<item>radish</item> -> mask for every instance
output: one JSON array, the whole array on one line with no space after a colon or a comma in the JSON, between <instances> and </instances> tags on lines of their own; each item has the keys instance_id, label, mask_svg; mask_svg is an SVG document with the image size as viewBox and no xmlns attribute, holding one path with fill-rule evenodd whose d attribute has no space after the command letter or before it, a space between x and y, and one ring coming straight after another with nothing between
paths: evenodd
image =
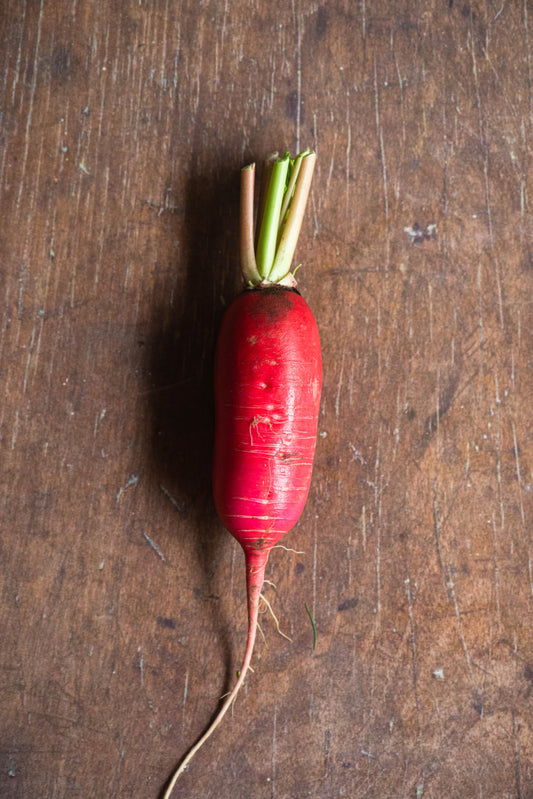
<instances>
[{"instance_id":1,"label":"radish","mask_svg":"<svg viewBox=\"0 0 533 799\"><path fill-rule=\"evenodd\" d=\"M259 203L257 236L254 244L254 192L255 164L244 167L241 172L240 250L242 272L247 288L229 305L222 320L215 357L215 394L216 406L213 487L216 510L223 524L244 549L247 582L248 636L243 662L237 681L210 726L186 755L171 778L163 798L169 799L178 778L195 754L217 727L234 700L247 674L251 659L257 630L259 601L269 552L299 519L307 498L313 465L322 378L322 366L318 329L310 308L295 288L296 282L290 268L301 226L316 158L314 153L305 151L293 159L275 154L266 161L263 178L264 191Z\"/></svg>"}]
</instances>

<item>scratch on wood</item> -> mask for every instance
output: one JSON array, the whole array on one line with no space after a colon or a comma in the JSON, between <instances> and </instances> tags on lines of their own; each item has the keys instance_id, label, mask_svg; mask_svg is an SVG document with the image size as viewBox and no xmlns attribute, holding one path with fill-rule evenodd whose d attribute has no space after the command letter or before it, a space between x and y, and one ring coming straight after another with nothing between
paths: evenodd
<instances>
[{"instance_id":1,"label":"scratch on wood","mask_svg":"<svg viewBox=\"0 0 533 799\"><path fill-rule=\"evenodd\" d=\"M461 615L456 596L454 583L451 574L451 569L447 568L447 586L449 594L454 610L456 618L458 634L460 639L468 669L471 676L473 676L473 672L471 663L471 659L464 634Z\"/></svg>"},{"instance_id":2,"label":"scratch on wood","mask_svg":"<svg viewBox=\"0 0 533 799\"><path fill-rule=\"evenodd\" d=\"M511 708L512 729L514 746L514 765L515 775L516 795L517 799L522 799L520 767L520 757L519 744L516 723L515 712L514 708Z\"/></svg>"},{"instance_id":3,"label":"scratch on wood","mask_svg":"<svg viewBox=\"0 0 533 799\"><path fill-rule=\"evenodd\" d=\"M139 657L140 682L141 688L145 687L144 686L144 659L141 646L139 645L137 650Z\"/></svg>"},{"instance_id":4,"label":"scratch on wood","mask_svg":"<svg viewBox=\"0 0 533 799\"><path fill-rule=\"evenodd\" d=\"M473 19L471 14L470 21L470 29L471 41L470 48L478 114L479 139L483 149L483 167L485 202L487 217L487 225L491 255L492 263L493 261L497 288L500 325L501 329L504 329L503 302L500 264L496 252L494 237L492 215L492 202L489 177L489 143L486 128L486 124L479 82L475 49L475 44L472 27Z\"/></svg>"},{"instance_id":5,"label":"scratch on wood","mask_svg":"<svg viewBox=\"0 0 533 799\"><path fill-rule=\"evenodd\" d=\"M108 409L104 408L96 415L95 419L93 431L93 438L96 438L98 432L99 426L103 420L106 414L107 410Z\"/></svg>"},{"instance_id":6,"label":"scratch on wood","mask_svg":"<svg viewBox=\"0 0 533 799\"><path fill-rule=\"evenodd\" d=\"M19 409L17 408L15 412L15 417L11 439L11 450L14 450L16 442L18 432L19 418Z\"/></svg>"},{"instance_id":7,"label":"scratch on wood","mask_svg":"<svg viewBox=\"0 0 533 799\"><path fill-rule=\"evenodd\" d=\"M493 511L492 516L493 546L494 577L495 600L498 631L501 635L502 629L501 617L500 594L499 567L498 544L497 540L495 515Z\"/></svg>"},{"instance_id":8,"label":"scratch on wood","mask_svg":"<svg viewBox=\"0 0 533 799\"><path fill-rule=\"evenodd\" d=\"M520 512L522 524L525 528L525 517L522 493L522 481L520 464L519 459L519 450L518 446L515 421L513 419L511 423L513 434L513 446L515 458L515 465L519 490L520 508Z\"/></svg>"},{"instance_id":9,"label":"scratch on wood","mask_svg":"<svg viewBox=\"0 0 533 799\"><path fill-rule=\"evenodd\" d=\"M428 306L429 328L429 340L431 344L433 341L433 304L432 293L433 291L431 282L428 282Z\"/></svg>"},{"instance_id":10,"label":"scratch on wood","mask_svg":"<svg viewBox=\"0 0 533 799\"><path fill-rule=\"evenodd\" d=\"M41 33L44 4L44 0L41 0L37 25L36 41L33 62L33 70L30 87L30 96L26 121L26 132L24 140L24 148L22 162L21 178L16 203L16 208L19 208L25 185L24 179L30 143L33 139L30 133L32 122L33 111L39 66L40 62L39 53L41 41Z\"/></svg>"},{"instance_id":11,"label":"scratch on wood","mask_svg":"<svg viewBox=\"0 0 533 799\"><path fill-rule=\"evenodd\" d=\"M383 476L380 471L382 424L380 423L379 431L376 448L376 457L374 470L375 474L374 491L374 500L377 518L376 531L376 563L375 567L376 579L376 620L378 628L381 624L381 550L382 506L383 484Z\"/></svg>"},{"instance_id":12,"label":"scratch on wood","mask_svg":"<svg viewBox=\"0 0 533 799\"><path fill-rule=\"evenodd\" d=\"M407 137L406 132L405 106L404 87L408 79L402 77L398 61L397 55L395 50L394 55L394 60L398 81L400 96L400 101L402 125L402 145L405 147Z\"/></svg>"},{"instance_id":13,"label":"scratch on wood","mask_svg":"<svg viewBox=\"0 0 533 799\"><path fill-rule=\"evenodd\" d=\"M18 277L19 286L17 310L19 318L21 317L24 309L23 303L24 285L24 274L25 268L24 263L21 263L19 270L19 279Z\"/></svg>"},{"instance_id":14,"label":"scratch on wood","mask_svg":"<svg viewBox=\"0 0 533 799\"><path fill-rule=\"evenodd\" d=\"M335 154L337 138L337 132L335 131L333 135L333 142L331 148L331 154L329 168L328 172L328 176L326 180L326 195L329 194L331 180L333 172L335 161Z\"/></svg>"},{"instance_id":15,"label":"scratch on wood","mask_svg":"<svg viewBox=\"0 0 533 799\"><path fill-rule=\"evenodd\" d=\"M379 626L381 623L381 528L382 502L381 493L380 491L378 507L378 519L376 539L376 592L377 596L376 600L377 620Z\"/></svg>"},{"instance_id":16,"label":"scratch on wood","mask_svg":"<svg viewBox=\"0 0 533 799\"><path fill-rule=\"evenodd\" d=\"M528 97L529 110L530 124L533 124L533 107L532 84L531 61L531 54L529 34L528 9L528 0L523 0L523 19L525 35L526 62L527 66L527 75Z\"/></svg>"},{"instance_id":17,"label":"scratch on wood","mask_svg":"<svg viewBox=\"0 0 533 799\"><path fill-rule=\"evenodd\" d=\"M169 10L168 5L168 0L166 0L163 17L163 32L158 38L161 43L161 53L160 76L160 84L163 88L166 84L165 67L167 57L167 45L168 35L167 31L168 25L168 14ZM159 104L161 105L164 96L162 92L160 93Z\"/></svg>"},{"instance_id":18,"label":"scratch on wood","mask_svg":"<svg viewBox=\"0 0 533 799\"><path fill-rule=\"evenodd\" d=\"M456 620L457 630L469 672L472 677L473 674L471 660L463 629L461 615L455 591L455 588L451 573L451 569L445 565L443 561L440 540L441 533L437 500L437 484L435 479L434 485L433 508L434 538L435 538L438 564L443 578L448 598L453 607Z\"/></svg>"},{"instance_id":19,"label":"scratch on wood","mask_svg":"<svg viewBox=\"0 0 533 799\"><path fill-rule=\"evenodd\" d=\"M346 216L349 217L351 213L350 196L350 166L351 144L350 106L350 101L349 90L347 90L346 127L346 186L345 190L346 196Z\"/></svg>"},{"instance_id":20,"label":"scratch on wood","mask_svg":"<svg viewBox=\"0 0 533 799\"><path fill-rule=\"evenodd\" d=\"M414 695L417 718L417 726L418 736L421 732L420 703L418 685L418 675L417 652L416 635L413 608L411 584L409 577L405 581L405 586L408 602L408 612L410 624L410 631L412 662L413 686Z\"/></svg>"},{"instance_id":21,"label":"scratch on wood","mask_svg":"<svg viewBox=\"0 0 533 799\"><path fill-rule=\"evenodd\" d=\"M182 704L183 710L185 710L186 700L187 702L188 688L189 673L187 669L185 673L184 686Z\"/></svg>"},{"instance_id":22,"label":"scratch on wood","mask_svg":"<svg viewBox=\"0 0 533 799\"><path fill-rule=\"evenodd\" d=\"M276 787L276 766L277 744L276 738L277 734L277 702L275 702L274 708L272 740L271 775L271 799L275 799Z\"/></svg>"},{"instance_id":23,"label":"scratch on wood","mask_svg":"<svg viewBox=\"0 0 533 799\"><path fill-rule=\"evenodd\" d=\"M533 560L531 550L531 536L527 528L524 508L523 495L523 486L519 456L519 450L515 423L513 419L511 423L513 435L513 447L515 459L515 466L517 478L519 501L520 514L523 533L526 538L526 543L528 555L528 572L530 591L533 598Z\"/></svg>"},{"instance_id":24,"label":"scratch on wood","mask_svg":"<svg viewBox=\"0 0 533 799\"><path fill-rule=\"evenodd\" d=\"M176 510L181 514L182 516L184 512L184 508L183 504L178 502L166 488L160 483L160 488L163 493L169 500Z\"/></svg>"},{"instance_id":25,"label":"scratch on wood","mask_svg":"<svg viewBox=\"0 0 533 799\"><path fill-rule=\"evenodd\" d=\"M378 344L377 349L377 373L378 393L381 389L382 375L382 365L381 342L381 301L379 297L377 298L376 317L376 336Z\"/></svg>"},{"instance_id":26,"label":"scratch on wood","mask_svg":"<svg viewBox=\"0 0 533 799\"><path fill-rule=\"evenodd\" d=\"M376 130L379 144L382 172L383 202L384 206L386 245L386 269L388 269L390 256L389 216L388 182L387 173L387 166L382 126L380 116L377 62L374 56L374 85Z\"/></svg>"},{"instance_id":27,"label":"scratch on wood","mask_svg":"<svg viewBox=\"0 0 533 799\"><path fill-rule=\"evenodd\" d=\"M126 491L128 489L132 487L136 487L140 478L136 475L132 474L124 486L120 488L116 495L116 501L119 502Z\"/></svg>"},{"instance_id":28,"label":"scratch on wood","mask_svg":"<svg viewBox=\"0 0 533 799\"><path fill-rule=\"evenodd\" d=\"M32 358L32 353L34 344L35 336L35 327L33 327L31 332L30 341L27 347L27 353L25 371L24 369L23 387L22 394L26 394L28 382L29 371Z\"/></svg>"},{"instance_id":29,"label":"scratch on wood","mask_svg":"<svg viewBox=\"0 0 533 799\"><path fill-rule=\"evenodd\" d=\"M329 758L331 743L331 731L329 727L325 730L324 737L324 770L323 779L326 780L329 775Z\"/></svg>"},{"instance_id":30,"label":"scratch on wood","mask_svg":"<svg viewBox=\"0 0 533 799\"><path fill-rule=\"evenodd\" d=\"M99 270L104 252L105 241L106 237L106 227L105 223L108 212L107 204L109 189L110 175L110 171L109 167L106 167L104 172L105 178L103 194L101 201L101 215L100 224L99 247L98 257L96 260L94 278L94 284L97 285L99 281Z\"/></svg>"},{"instance_id":31,"label":"scratch on wood","mask_svg":"<svg viewBox=\"0 0 533 799\"><path fill-rule=\"evenodd\" d=\"M482 274L481 261L478 262L477 278L478 300L478 311L479 345L480 355L483 351L484 347L484 322L482 304L482 298L483 294L482 289Z\"/></svg>"},{"instance_id":32,"label":"scratch on wood","mask_svg":"<svg viewBox=\"0 0 533 799\"><path fill-rule=\"evenodd\" d=\"M142 534L145 539L156 553L162 561L167 562L165 557L158 546L151 537L149 537L143 530Z\"/></svg>"},{"instance_id":33,"label":"scratch on wood","mask_svg":"<svg viewBox=\"0 0 533 799\"><path fill-rule=\"evenodd\" d=\"M343 375L345 354L343 350L341 361L339 377L336 397L335 404L335 415L337 419L339 418L340 404L341 391L343 380Z\"/></svg>"},{"instance_id":34,"label":"scratch on wood","mask_svg":"<svg viewBox=\"0 0 533 799\"><path fill-rule=\"evenodd\" d=\"M501 458L501 401L499 396L498 379L497 372L494 376L495 384L496 424L495 441L495 453L498 488L498 497L500 517L500 530L503 536L505 524L505 517L503 491L502 477Z\"/></svg>"}]
</instances>

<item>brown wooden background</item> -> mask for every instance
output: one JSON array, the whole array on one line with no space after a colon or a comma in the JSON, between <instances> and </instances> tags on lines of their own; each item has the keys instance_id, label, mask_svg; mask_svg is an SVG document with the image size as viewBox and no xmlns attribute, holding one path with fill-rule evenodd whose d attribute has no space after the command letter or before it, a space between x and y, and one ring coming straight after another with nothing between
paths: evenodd
<instances>
[{"instance_id":1,"label":"brown wooden background","mask_svg":"<svg viewBox=\"0 0 533 799\"><path fill-rule=\"evenodd\" d=\"M305 554L273 552L266 591L290 644L265 614L252 674L227 721L182 777L174 796L261 799L533 797L533 345L533 199L533 5L527 0L323 0L182 0L4 0L0 14L0 110L1 386L0 797L156 798L174 765L206 725L239 666L245 639L242 553L216 519L210 493L213 346L223 307L239 290L237 228L239 167L274 150L315 148L319 158L300 246L300 288L316 314L323 342L325 379L314 480L306 511L286 543ZM318 624L316 651L306 602Z\"/></svg>"}]
</instances>

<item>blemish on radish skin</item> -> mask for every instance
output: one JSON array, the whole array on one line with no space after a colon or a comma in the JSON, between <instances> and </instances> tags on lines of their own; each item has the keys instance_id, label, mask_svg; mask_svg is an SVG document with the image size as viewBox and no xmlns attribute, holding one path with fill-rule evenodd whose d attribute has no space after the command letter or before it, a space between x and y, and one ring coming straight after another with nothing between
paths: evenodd
<instances>
[{"instance_id":1,"label":"blemish on radish skin","mask_svg":"<svg viewBox=\"0 0 533 799\"><path fill-rule=\"evenodd\" d=\"M263 537L256 540L255 544L255 548L259 550L263 549L269 545L269 542Z\"/></svg>"},{"instance_id":2,"label":"blemish on radish skin","mask_svg":"<svg viewBox=\"0 0 533 799\"><path fill-rule=\"evenodd\" d=\"M253 439L252 431L256 430L259 438L262 439L262 435L258 429L258 425L262 424L266 425L271 431L272 427L272 423L268 417L261 417L257 416L252 419L249 426L250 436L250 443L252 446L254 442Z\"/></svg>"}]
</instances>

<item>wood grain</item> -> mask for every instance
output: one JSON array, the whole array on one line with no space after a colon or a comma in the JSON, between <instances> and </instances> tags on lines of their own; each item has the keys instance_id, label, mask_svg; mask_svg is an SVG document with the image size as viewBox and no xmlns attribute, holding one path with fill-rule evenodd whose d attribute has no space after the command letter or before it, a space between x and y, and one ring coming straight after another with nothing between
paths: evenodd
<instances>
[{"instance_id":1,"label":"wood grain","mask_svg":"<svg viewBox=\"0 0 533 799\"><path fill-rule=\"evenodd\" d=\"M275 150L315 148L319 156L298 253L300 288L316 314L323 342L325 377L316 466L308 506L286 544L302 553L274 551L266 594L292 643L279 636L267 614L247 686L225 726L198 755L176 788L175 797L418 797L530 798L533 794L533 493L532 366L533 226L531 220L533 105L533 9L528 0L261 2L254 0L124 0L98 4L83 0L6 0L0 13L0 111L1 385L0 795L4 797L157 797L173 766L208 722L239 665L245 638L243 555L215 517L210 488L213 346L224 305L238 292L238 168ZM307 613L307 604L317 624L317 648Z\"/></svg>"}]
</instances>

